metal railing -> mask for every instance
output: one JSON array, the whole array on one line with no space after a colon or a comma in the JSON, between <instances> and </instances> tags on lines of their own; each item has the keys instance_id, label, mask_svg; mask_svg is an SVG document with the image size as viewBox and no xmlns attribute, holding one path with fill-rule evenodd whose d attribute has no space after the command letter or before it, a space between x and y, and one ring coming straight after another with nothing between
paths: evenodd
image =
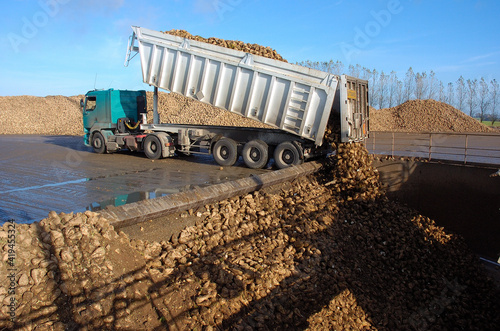
<instances>
[{"instance_id":1,"label":"metal railing","mask_svg":"<svg viewBox=\"0 0 500 331\"><path fill-rule=\"evenodd\" d=\"M500 134L474 133L415 133L393 132L370 132L370 137L366 142L366 146L369 152L373 154L406 157L411 157L422 158L430 160L437 160L452 161L467 164L471 163L478 164L500 165Z\"/></svg>"}]
</instances>

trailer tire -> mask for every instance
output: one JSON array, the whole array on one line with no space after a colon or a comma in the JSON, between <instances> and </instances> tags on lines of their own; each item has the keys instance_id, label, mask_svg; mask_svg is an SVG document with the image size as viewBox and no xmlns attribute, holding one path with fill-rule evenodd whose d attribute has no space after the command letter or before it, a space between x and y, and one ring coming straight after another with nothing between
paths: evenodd
<instances>
[{"instance_id":1,"label":"trailer tire","mask_svg":"<svg viewBox=\"0 0 500 331\"><path fill-rule=\"evenodd\" d=\"M215 143L213 150L213 155L214 159L219 165L224 166L230 166L234 165L238 158L237 143L233 140L229 138L222 138Z\"/></svg>"},{"instance_id":2,"label":"trailer tire","mask_svg":"<svg viewBox=\"0 0 500 331\"><path fill-rule=\"evenodd\" d=\"M280 169L287 168L292 166L299 165L303 162L300 152L295 144L289 141L286 141L279 144L276 148L274 152L274 158L276 166Z\"/></svg>"},{"instance_id":3,"label":"trailer tire","mask_svg":"<svg viewBox=\"0 0 500 331\"><path fill-rule=\"evenodd\" d=\"M92 145L94 152L100 154L104 154L106 151L106 144L103 134L98 131L97 131L93 133L92 138Z\"/></svg>"},{"instance_id":4,"label":"trailer tire","mask_svg":"<svg viewBox=\"0 0 500 331\"><path fill-rule=\"evenodd\" d=\"M248 168L255 169L260 169L264 167L268 162L269 158L268 153L268 145L264 141L258 140L253 140L246 143L242 151L242 157L244 162Z\"/></svg>"},{"instance_id":5,"label":"trailer tire","mask_svg":"<svg viewBox=\"0 0 500 331\"><path fill-rule=\"evenodd\" d=\"M161 158L162 154L162 146L160 138L153 134L149 134L145 139L143 143L143 149L146 156L150 159L156 160L157 159Z\"/></svg>"}]
</instances>

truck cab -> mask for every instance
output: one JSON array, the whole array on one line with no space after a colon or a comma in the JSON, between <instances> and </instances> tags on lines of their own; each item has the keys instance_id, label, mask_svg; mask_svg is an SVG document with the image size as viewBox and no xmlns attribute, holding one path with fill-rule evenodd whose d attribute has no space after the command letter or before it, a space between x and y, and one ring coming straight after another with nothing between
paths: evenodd
<instances>
[{"instance_id":1,"label":"truck cab","mask_svg":"<svg viewBox=\"0 0 500 331\"><path fill-rule=\"evenodd\" d=\"M83 116L83 123L85 135L84 140L85 145L93 147L96 152L104 153L107 149L113 150L113 144L107 147L106 144L110 142L108 138L118 133L123 133L135 131L138 127L143 114L147 112L146 103L146 94L145 90L135 91L109 89L107 90L98 90L90 91L85 95L85 99L81 100L81 104Z\"/></svg>"}]
</instances>

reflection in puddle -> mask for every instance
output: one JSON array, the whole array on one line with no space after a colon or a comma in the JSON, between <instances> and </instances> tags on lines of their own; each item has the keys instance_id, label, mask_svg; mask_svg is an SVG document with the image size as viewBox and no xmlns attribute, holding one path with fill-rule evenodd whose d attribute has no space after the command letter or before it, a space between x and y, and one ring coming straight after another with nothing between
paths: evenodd
<instances>
[{"instance_id":1,"label":"reflection in puddle","mask_svg":"<svg viewBox=\"0 0 500 331\"><path fill-rule=\"evenodd\" d=\"M201 185L187 185L183 187L179 188L162 189L157 189L147 192L143 191L126 194L119 195L113 198L109 199L99 202L95 202L89 205L86 209L92 211L97 211L106 209L108 206L117 207L122 206L126 204L137 202L150 199L153 199L177 193L185 191L208 186L213 184L208 183Z\"/></svg>"}]
</instances>

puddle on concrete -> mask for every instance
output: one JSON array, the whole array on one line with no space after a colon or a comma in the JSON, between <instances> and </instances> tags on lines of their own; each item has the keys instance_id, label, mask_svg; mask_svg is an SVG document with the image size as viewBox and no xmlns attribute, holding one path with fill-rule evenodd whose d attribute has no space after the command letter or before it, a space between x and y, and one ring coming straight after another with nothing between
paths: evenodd
<instances>
[{"instance_id":1,"label":"puddle on concrete","mask_svg":"<svg viewBox=\"0 0 500 331\"><path fill-rule=\"evenodd\" d=\"M208 186L213 184L208 183L201 185L187 185L183 187L179 188L161 189L156 189L151 191L147 191L133 192L132 193L119 195L113 198L109 199L99 202L95 202L89 205L85 210L96 211L105 210L109 206L118 207L126 204L133 203L145 200L153 199L185 191Z\"/></svg>"}]
</instances>

